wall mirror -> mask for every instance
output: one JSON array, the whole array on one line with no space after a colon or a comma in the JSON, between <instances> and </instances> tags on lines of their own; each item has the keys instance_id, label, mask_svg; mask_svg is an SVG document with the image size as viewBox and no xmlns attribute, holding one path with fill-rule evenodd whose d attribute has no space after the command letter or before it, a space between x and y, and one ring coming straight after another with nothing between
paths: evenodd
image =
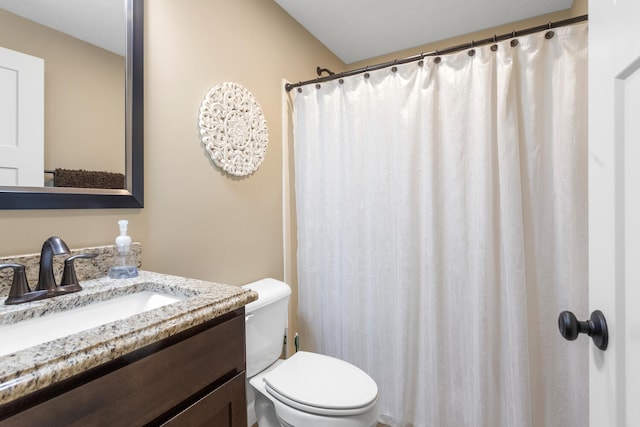
<instances>
[{"instance_id":1,"label":"wall mirror","mask_svg":"<svg viewBox=\"0 0 640 427\"><path fill-rule=\"evenodd\" d=\"M52 79L57 58L50 55L58 55L58 48L48 48L44 52L41 43L35 43L45 55L25 52L36 57L48 56L44 60L44 139L45 163L41 174L60 168L93 171L112 171L122 173L124 182L123 189L67 187L41 185L0 185L0 209L74 209L97 208L138 208L143 206L143 0L105 0L88 2L84 0L61 0L53 2L47 0L44 4L48 7L66 7L64 14L81 23L81 8L98 6L102 3L116 3L118 8L124 8L120 32L115 39L121 38L122 52L112 56L121 60L117 87L112 90L120 102L114 113L102 111L100 103L107 104L98 89L105 85L90 69L65 57L64 61L72 72L58 73L74 75L59 92L80 92L88 101L67 102L48 107L49 98L56 96ZM6 22L19 24L24 15L18 17L11 4L23 9L27 3L33 3L30 7L38 7L38 0L0 0L0 20L7 29ZM15 37L17 27L11 32L0 29L0 47L20 51L11 45L30 37ZM108 157L101 150L108 146L118 160L112 168L98 163ZM99 123L94 125L79 117L86 112L97 117ZM64 135L55 128L72 128L76 132L71 136ZM81 89L80 80L85 80L92 90ZM3 68L0 62L0 91L4 89L2 77ZM63 145L49 146L51 140L63 140ZM70 114L64 117L60 116L60 110L69 110ZM108 129L97 129L106 123L112 123ZM84 39L78 44L89 46L91 42ZM0 105L0 114L6 114L7 109ZM105 33L114 35L114 31L102 29ZM115 129L115 136L104 136ZM84 158L76 154L85 150ZM14 21L1 21L7 17ZM7 39L6 33L15 35ZM51 31L48 27L41 31ZM93 24L86 27L97 27ZM0 115L0 125L3 119Z\"/></svg>"}]
</instances>

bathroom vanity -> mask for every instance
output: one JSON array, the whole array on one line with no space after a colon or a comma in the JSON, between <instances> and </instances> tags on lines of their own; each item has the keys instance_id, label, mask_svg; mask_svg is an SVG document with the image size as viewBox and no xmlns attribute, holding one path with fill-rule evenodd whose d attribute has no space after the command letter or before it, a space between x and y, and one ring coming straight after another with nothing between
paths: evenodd
<instances>
[{"instance_id":1,"label":"bathroom vanity","mask_svg":"<svg viewBox=\"0 0 640 427\"><path fill-rule=\"evenodd\" d=\"M237 287L141 271L136 279L115 280L104 278L82 282L83 290L75 294L13 306L0 306L0 328L54 312L62 312L121 296L150 292L176 297L178 301L131 316L0 356L0 426L185 425L246 426L245 375L245 348L244 305L258 298L254 292ZM50 328L56 328L55 318L51 318Z\"/></svg>"}]
</instances>

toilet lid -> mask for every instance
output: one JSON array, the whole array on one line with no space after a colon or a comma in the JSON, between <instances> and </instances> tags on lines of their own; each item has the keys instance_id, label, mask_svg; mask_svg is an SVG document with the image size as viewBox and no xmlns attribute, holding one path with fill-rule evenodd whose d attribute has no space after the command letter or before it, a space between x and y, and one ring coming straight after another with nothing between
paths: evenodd
<instances>
[{"instance_id":1,"label":"toilet lid","mask_svg":"<svg viewBox=\"0 0 640 427\"><path fill-rule=\"evenodd\" d=\"M264 376L267 391L280 401L304 411L317 414L331 415L339 413L357 414L366 411L377 402L378 391L376 383L363 371L351 364L341 360L319 354L304 352L298 352Z\"/></svg>"}]
</instances>

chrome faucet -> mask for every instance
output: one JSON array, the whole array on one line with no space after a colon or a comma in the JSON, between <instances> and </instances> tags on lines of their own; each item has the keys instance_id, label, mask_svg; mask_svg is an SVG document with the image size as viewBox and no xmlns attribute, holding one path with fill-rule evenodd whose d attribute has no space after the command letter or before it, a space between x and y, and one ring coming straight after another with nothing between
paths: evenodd
<instances>
[{"instance_id":1,"label":"chrome faucet","mask_svg":"<svg viewBox=\"0 0 640 427\"><path fill-rule=\"evenodd\" d=\"M58 237L53 236L47 239L43 244L40 257L39 272L39 276L36 291L46 290L50 294L55 294L57 287L53 270L53 255L70 254L70 251L64 241Z\"/></svg>"}]
</instances>

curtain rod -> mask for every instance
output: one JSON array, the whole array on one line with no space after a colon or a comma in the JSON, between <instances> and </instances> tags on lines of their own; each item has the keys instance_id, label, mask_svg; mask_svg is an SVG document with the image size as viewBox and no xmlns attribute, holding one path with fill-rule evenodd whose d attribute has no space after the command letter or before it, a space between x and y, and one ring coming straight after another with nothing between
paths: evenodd
<instances>
[{"instance_id":1,"label":"curtain rod","mask_svg":"<svg viewBox=\"0 0 640 427\"><path fill-rule=\"evenodd\" d=\"M284 85L287 92L295 88L315 83L320 83L377 70L412 62L419 61L428 56L438 56L468 49L517 37L531 34L550 29L574 24L588 20L588 15L585 14L580 16L533 27L487 38L458 45L440 50L440 49L418 55L377 64L339 73L334 73L330 75L296 83L288 83ZM320 66L316 69L320 70ZM326 69L321 69L324 70L331 72Z\"/></svg>"}]
</instances>

